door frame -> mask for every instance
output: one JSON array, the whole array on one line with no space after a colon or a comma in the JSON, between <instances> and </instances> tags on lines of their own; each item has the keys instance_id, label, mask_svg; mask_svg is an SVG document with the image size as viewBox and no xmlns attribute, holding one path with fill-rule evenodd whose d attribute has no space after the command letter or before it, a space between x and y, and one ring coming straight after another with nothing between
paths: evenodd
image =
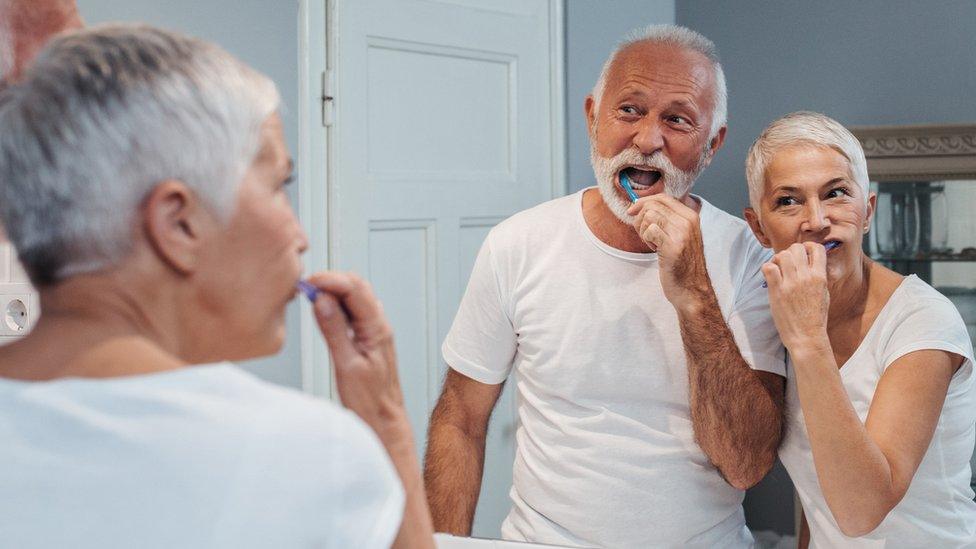
<instances>
[{"instance_id":1,"label":"door frame","mask_svg":"<svg viewBox=\"0 0 976 549\"><path fill-rule=\"evenodd\" d=\"M335 183L334 163L328 161L334 154L334 137L336 126L326 112L331 106L324 99L331 84L326 75L336 66L339 19L336 8L337 0L299 0L299 87L301 94L299 103L298 186L298 218L308 233L309 247L305 255L307 272L334 267L335 232L330 212ZM551 152L551 199L565 195L569 187L567 182L565 68L565 0L548 0L549 26L549 74L550 96L549 129ZM303 300L300 318L300 350L302 373L302 389L309 394L336 400L330 357L316 323L309 304Z\"/></svg>"}]
</instances>

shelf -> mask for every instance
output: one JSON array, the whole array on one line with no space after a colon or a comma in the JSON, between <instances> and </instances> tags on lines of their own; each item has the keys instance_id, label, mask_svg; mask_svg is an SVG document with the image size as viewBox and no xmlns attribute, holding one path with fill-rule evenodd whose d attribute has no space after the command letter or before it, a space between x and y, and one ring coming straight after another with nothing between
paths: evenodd
<instances>
[{"instance_id":1,"label":"shelf","mask_svg":"<svg viewBox=\"0 0 976 549\"><path fill-rule=\"evenodd\" d=\"M888 262L886 263L897 262L926 263L945 262L976 262L976 257L972 256L942 256L920 257L916 256L912 257L875 256L874 256L871 259L878 262Z\"/></svg>"}]
</instances>

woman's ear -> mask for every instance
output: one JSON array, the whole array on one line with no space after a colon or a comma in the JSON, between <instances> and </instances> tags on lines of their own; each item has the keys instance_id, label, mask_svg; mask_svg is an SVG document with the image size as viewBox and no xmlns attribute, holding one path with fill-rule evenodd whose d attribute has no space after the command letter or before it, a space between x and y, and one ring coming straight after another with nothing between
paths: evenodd
<instances>
[{"instance_id":1,"label":"woman's ear","mask_svg":"<svg viewBox=\"0 0 976 549\"><path fill-rule=\"evenodd\" d=\"M877 198L877 194L874 192L870 192L868 196L866 214L864 222L865 224L863 231L865 233L869 232L873 217L876 210Z\"/></svg>"},{"instance_id":2,"label":"woman's ear","mask_svg":"<svg viewBox=\"0 0 976 549\"><path fill-rule=\"evenodd\" d=\"M771 242L765 234L758 216L753 208L749 207L746 207L743 212L744 216L752 231L763 247L770 248L772 247Z\"/></svg>"},{"instance_id":3,"label":"woman's ear","mask_svg":"<svg viewBox=\"0 0 976 549\"><path fill-rule=\"evenodd\" d=\"M182 182L177 180L165 180L152 189L142 205L145 236L160 260L181 274L189 274L195 271L203 249L203 234L211 221L209 211L201 204L196 194Z\"/></svg>"}]
</instances>

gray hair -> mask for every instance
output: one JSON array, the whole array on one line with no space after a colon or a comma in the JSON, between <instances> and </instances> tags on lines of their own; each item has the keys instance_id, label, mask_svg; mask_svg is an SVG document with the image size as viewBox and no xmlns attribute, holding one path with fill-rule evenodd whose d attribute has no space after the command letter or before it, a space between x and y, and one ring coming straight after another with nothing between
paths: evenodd
<instances>
[{"instance_id":1,"label":"gray hair","mask_svg":"<svg viewBox=\"0 0 976 549\"><path fill-rule=\"evenodd\" d=\"M715 44L710 40L699 33L685 27L671 24L645 26L629 32L613 51L605 62L598 80L592 91L595 105L598 108L603 95L610 70L615 60L622 51L635 44L642 43L661 44L674 46L702 54L712 63L715 83L715 93L713 99L712 119L708 138L713 139L727 122L727 91L726 82Z\"/></svg>"},{"instance_id":2,"label":"gray hair","mask_svg":"<svg viewBox=\"0 0 976 549\"><path fill-rule=\"evenodd\" d=\"M240 181L258 151L261 125L278 109L280 98L274 83L211 43L147 26L118 24L91 28L54 39L37 58L22 80L0 94L0 220L34 283L51 285L69 276L109 268L131 253L140 202L160 182L171 178L184 182L223 221L231 214Z\"/></svg>"},{"instance_id":3,"label":"gray hair","mask_svg":"<svg viewBox=\"0 0 976 549\"><path fill-rule=\"evenodd\" d=\"M868 199L870 182L864 152L858 139L842 125L828 116L816 112L800 111L783 116L771 123L760 135L749 150L746 161L746 175L749 191L750 206L759 214L760 210L759 205L764 192L766 170L778 151L791 146L802 145L829 148L838 152L847 160L851 176L862 192L864 202Z\"/></svg>"}]
</instances>

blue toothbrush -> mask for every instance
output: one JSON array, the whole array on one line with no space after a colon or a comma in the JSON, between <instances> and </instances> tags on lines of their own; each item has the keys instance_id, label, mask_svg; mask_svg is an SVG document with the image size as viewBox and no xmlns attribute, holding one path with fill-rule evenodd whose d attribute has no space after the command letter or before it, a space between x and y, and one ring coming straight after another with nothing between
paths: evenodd
<instances>
[{"instance_id":1,"label":"blue toothbrush","mask_svg":"<svg viewBox=\"0 0 976 549\"><path fill-rule=\"evenodd\" d=\"M628 195L632 203L634 203L639 199L632 187L630 181L628 177L625 173L621 172L619 176L621 185L624 189Z\"/></svg>"},{"instance_id":2,"label":"blue toothbrush","mask_svg":"<svg viewBox=\"0 0 976 549\"><path fill-rule=\"evenodd\" d=\"M298 289L303 293L310 302L314 304L320 292L320 290L311 284L303 280L298 280L297 285Z\"/></svg>"}]
</instances>

